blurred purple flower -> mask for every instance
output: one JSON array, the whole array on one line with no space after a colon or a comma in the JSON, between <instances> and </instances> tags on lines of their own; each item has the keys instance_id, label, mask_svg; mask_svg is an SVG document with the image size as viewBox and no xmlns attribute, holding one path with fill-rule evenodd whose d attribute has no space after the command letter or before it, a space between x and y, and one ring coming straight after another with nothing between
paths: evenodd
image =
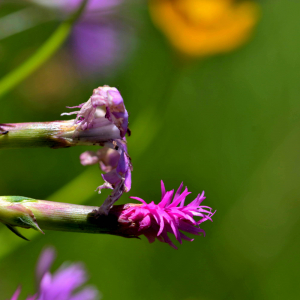
<instances>
[{"instance_id":1,"label":"blurred purple flower","mask_svg":"<svg viewBox=\"0 0 300 300\"><path fill-rule=\"evenodd\" d=\"M83 139L93 139L94 143L105 147L96 152L88 151L81 154L80 158L82 165L89 165L99 163L101 168L106 174L102 175L105 183L97 188L100 194L102 188L114 189L112 193L105 201L101 207L100 212L107 214L110 208L121 196L124 192L128 192L131 188L131 175L132 167L126 144L125 134L130 132L128 128L128 113L125 107L123 99L121 95L117 89L107 86L103 86L94 90L93 94L87 102L71 108L80 108L80 110L68 113L64 113L61 115L69 115L76 114L75 124L78 124L74 134ZM103 136L108 136L108 132L116 132L114 139L103 142Z\"/></svg>"},{"instance_id":2,"label":"blurred purple flower","mask_svg":"<svg viewBox=\"0 0 300 300\"><path fill-rule=\"evenodd\" d=\"M181 184L172 201L174 190L166 192L163 181L161 181L162 199L159 204L155 204L153 201L148 204L142 199L135 197L130 197L144 203L142 204L129 204L125 205L119 216L119 221L124 223L126 227L126 221L130 221L130 227L124 229L124 233L136 236L145 235L148 239L150 243L154 242L156 238L160 241L168 244L174 248L177 249L168 236L168 233L173 233L181 245L183 239L189 241L194 241L182 232L185 232L197 235L205 234L205 231L199 227L200 224L207 220L213 221L211 217L215 214L210 207L200 205L205 198L204 193L200 194L189 204L184 207L185 198L189 193L187 188L181 193L183 183ZM200 217L198 221L194 220L194 217Z\"/></svg>"},{"instance_id":3,"label":"blurred purple flower","mask_svg":"<svg viewBox=\"0 0 300 300\"><path fill-rule=\"evenodd\" d=\"M35 272L37 284L38 285L43 277L50 269L55 259L56 255L56 254L55 250L51 247L48 247L44 249L41 254L38 261Z\"/></svg>"},{"instance_id":4,"label":"blurred purple flower","mask_svg":"<svg viewBox=\"0 0 300 300\"><path fill-rule=\"evenodd\" d=\"M124 2L124 0L89 0L81 18L74 27L70 37L69 44L74 59L76 63L85 74L105 74L112 71L116 66L122 62L127 52L129 52L131 35L128 24L122 21L118 13L118 6ZM79 6L82 0L54 0L50 1L40 0L34 0L38 3L50 7L55 8L64 14L69 14Z\"/></svg>"},{"instance_id":5,"label":"blurred purple flower","mask_svg":"<svg viewBox=\"0 0 300 300\"><path fill-rule=\"evenodd\" d=\"M82 2L82 0L50 0L52 1L46 0L34 0L35 2L48 6L54 7L61 8L67 11L71 11L77 8ZM89 11L100 10L107 10L111 9L120 4L123 0L89 0L87 4L86 11L91 12Z\"/></svg>"},{"instance_id":6,"label":"blurred purple flower","mask_svg":"<svg viewBox=\"0 0 300 300\"><path fill-rule=\"evenodd\" d=\"M11 299L12 300L18 300L18 298L21 292L21 288L19 286L13 295ZM30 297L25 300L31 300Z\"/></svg>"},{"instance_id":7,"label":"blurred purple flower","mask_svg":"<svg viewBox=\"0 0 300 300\"><path fill-rule=\"evenodd\" d=\"M81 22L74 26L70 41L71 47L72 45L73 56L76 62L80 66L82 71L87 71L91 74L97 73L102 74L109 72L117 66L124 58L124 53L121 49L125 46L120 35L119 29L114 24L104 23L103 24L88 22Z\"/></svg>"},{"instance_id":8,"label":"blurred purple flower","mask_svg":"<svg viewBox=\"0 0 300 300\"><path fill-rule=\"evenodd\" d=\"M27 297L26 300L94 300L99 299L99 293L94 287L86 287L78 291L79 288L88 280L84 268L81 263L67 265L63 265L52 275L49 271L55 256L55 252L52 248L48 248L43 251L38 262L36 272L38 283L38 290L35 295ZM19 287L14 294L11 300L17 300L22 289Z\"/></svg>"}]
</instances>

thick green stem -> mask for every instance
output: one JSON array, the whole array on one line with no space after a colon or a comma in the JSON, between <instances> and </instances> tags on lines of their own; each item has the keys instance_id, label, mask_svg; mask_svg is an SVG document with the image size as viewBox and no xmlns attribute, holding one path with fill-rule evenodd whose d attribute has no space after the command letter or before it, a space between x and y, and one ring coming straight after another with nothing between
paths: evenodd
<instances>
[{"instance_id":1,"label":"thick green stem","mask_svg":"<svg viewBox=\"0 0 300 300\"><path fill-rule=\"evenodd\" d=\"M18 234L16 227L31 228L43 232L43 230L49 230L73 232L92 233L98 234L103 233L118 235L126 237L132 237L124 234L120 230L123 224L121 220L118 219L119 212L121 212L124 207L123 205L114 206L112 210L108 216L96 214L99 207L79 205L64 203L60 203L51 201L37 200L24 197L12 196L0 197L0 221L6 225L13 231Z\"/></svg>"},{"instance_id":2,"label":"thick green stem","mask_svg":"<svg viewBox=\"0 0 300 300\"><path fill-rule=\"evenodd\" d=\"M110 218L99 216L96 220L94 212L100 207L78 205L39 200L35 202L27 202L29 203L24 205L31 210L35 217L37 222L42 230L50 230L74 232L95 233L106 233L115 230L118 225L117 218Z\"/></svg>"},{"instance_id":3,"label":"thick green stem","mask_svg":"<svg viewBox=\"0 0 300 300\"><path fill-rule=\"evenodd\" d=\"M5 149L31 147L45 147L58 148L71 146L75 144L71 136L74 132L75 128L70 121L58 121L56 122L44 122L30 123L0 124L0 149ZM70 138L67 138L69 134Z\"/></svg>"},{"instance_id":4,"label":"thick green stem","mask_svg":"<svg viewBox=\"0 0 300 300\"><path fill-rule=\"evenodd\" d=\"M96 145L103 146L105 143L120 137L119 129L113 124L93 128L84 131L80 130L76 130L78 125L74 124L74 120L70 120L68 121L40 122L22 123L14 123L0 124L0 149L25 148L40 147L61 148L82 145Z\"/></svg>"}]
</instances>

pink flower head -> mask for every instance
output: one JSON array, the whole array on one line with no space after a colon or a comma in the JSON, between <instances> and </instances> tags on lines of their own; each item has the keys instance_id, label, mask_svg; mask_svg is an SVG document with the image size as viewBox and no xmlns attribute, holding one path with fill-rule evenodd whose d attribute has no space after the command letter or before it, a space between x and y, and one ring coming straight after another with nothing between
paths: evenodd
<instances>
[{"instance_id":1,"label":"pink flower head","mask_svg":"<svg viewBox=\"0 0 300 300\"><path fill-rule=\"evenodd\" d=\"M99 163L101 168L106 174L102 175L105 183L97 188L101 193L101 189L106 188L113 189L112 194L107 198L102 206L102 213L107 214L110 208L121 196L124 192L128 192L131 187L131 175L132 167L127 149L125 134L130 132L128 128L128 113L125 107L123 99L121 95L117 89L107 86L103 86L94 90L93 94L87 102L71 108L80 108L80 110L69 113L61 114L66 115L77 114L76 119L73 121L76 126L74 137L84 141L88 140L105 147L96 152L90 151L84 152L80 157L82 165L89 165Z\"/></svg>"},{"instance_id":2,"label":"pink flower head","mask_svg":"<svg viewBox=\"0 0 300 300\"><path fill-rule=\"evenodd\" d=\"M53 248L48 248L42 253L37 266L36 273L39 287L38 291L35 295L27 297L26 300L95 300L99 299L99 294L97 290L91 287L87 287L78 291L78 289L86 282L87 278L86 273L82 265L78 263L79 264L64 265L52 275L49 270L53 262L55 255ZM21 291L20 286L14 294L11 300L17 300Z\"/></svg>"},{"instance_id":3,"label":"pink flower head","mask_svg":"<svg viewBox=\"0 0 300 300\"><path fill-rule=\"evenodd\" d=\"M148 204L142 199L135 197L130 197L143 203L141 204L128 204L122 211L119 217L119 221L124 223L128 221L129 226L123 231L127 234L134 236L138 236L144 234L148 239L150 243L154 242L156 237L159 241L167 243L174 248L178 249L172 242L168 235L168 232L174 234L179 243L182 243L182 239L189 241L194 241L182 232L185 232L197 235L205 234L205 231L198 226L206 220L212 221L212 217L214 213L210 207L200 205L205 198L204 193L200 194L189 204L185 206L184 204L186 196L190 193L187 188L181 193L183 187L183 183L181 184L172 201L174 190L166 192L163 181L161 181L162 199L159 204L155 204L153 201ZM199 217L198 222L193 218Z\"/></svg>"}]
</instances>

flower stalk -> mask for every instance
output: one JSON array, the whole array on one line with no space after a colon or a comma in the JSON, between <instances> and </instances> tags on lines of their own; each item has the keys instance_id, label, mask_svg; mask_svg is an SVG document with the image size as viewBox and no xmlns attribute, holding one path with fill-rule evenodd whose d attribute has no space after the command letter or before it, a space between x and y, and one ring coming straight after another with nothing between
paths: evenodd
<instances>
[{"instance_id":1,"label":"flower stalk","mask_svg":"<svg viewBox=\"0 0 300 300\"><path fill-rule=\"evenodd\" d=\"M68 120L66 121L42 122L15 123L0 124L0 149L25 148L42 147L59 148L63 148L80 145L95 145L104 146L104 143L108 142L120 137L119 129L114 125L108 122L102 126L88 131L76 131L78 124L75 124L74 120ZM106 123L104 119L102 123Z\"/></svg>"},{"instance_id":2,"label":"flower stalk","mask_svg":"<svg viewBox=\"0 0 300 300\"><path fill-rule=\"evenodd\" d=\"M118 212L123 209L124 205L118 205L113 207L108 216L96 214L98 207L94 206L87 206L41 200L37 200L29 198L17 196L4 196L0 198L0 221L16 234L26 240L18 231L15 227L38 230L42 233L45 230L90 233L98 234L103 233L128 237L133 237L129 234L123 234L119 229L123 222L117 218Z\"/></svg>"}]
</instances>

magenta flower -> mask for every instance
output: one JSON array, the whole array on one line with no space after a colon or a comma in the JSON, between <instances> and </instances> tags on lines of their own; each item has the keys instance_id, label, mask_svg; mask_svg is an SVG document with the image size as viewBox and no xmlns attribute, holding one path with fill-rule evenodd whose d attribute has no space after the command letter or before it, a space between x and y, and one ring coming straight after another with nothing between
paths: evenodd
<instances>
[{"instance_id":1,"label":"magenta flower","mask_svg":"<svg viewBox=\"0 0 300 300\"><path fill-rule=\"evenodd\" d=\"M38 262L36 272L38 284L38 291L35 295L27 297L26 300L95 300L99 299L99 294L97 290L92 287L87 287L78 291L79 288L86 282L87 278L86 273L83 267L80 263L62 266L52 275L49 270L53 262L55 255L53 248L48 248L42 252L41 256ZM19 287L14 294L11 300L17 300L22 289Z\"/></svg>"},{"instance_id":2,"label":"magenta flower","mask_svg":"<svg viewBox=\"0 0 300 300\"><path fill-rule=\"evenodd\" d=\"M80 108L80 110L69 113L61 114L66 115L76 114L75 124L77 125L74 135L82 140L93 140L94 144L98 144L105 147L96 152L88 151L83 153L80 157L82 165L89 165L99 163L101 168L106 174L102 175L105 183L97 188L100 194L102 188L108 188L113 190L112 194L105 201L100 210L101 213L107 214L110 208L121 196L124 192L128 192L131 187L131 175L132 167L126 144L125 134L130 132L128 128L128 113L125 107L123 99L121 95L117 89L107 86L103 86L94 90L93 94L87 102L71 108Z\"/></svg>"},{"instance_id":3,"label":"magenta flower","mask_svg":"<svg viewBox=\"0 0 300 300\"><path fill-rule=\"evenodd\" d=\"M214 213L210 207L200 205L205 198L204 193L200 194L189 204L185 206L184 204L186 196L190 193L187 188L181 193L183 183L181 184L172 201L174 190L166 192L163 181L161 181L162 199L160 203L156 204L152 201L151 203L147 204L144 200L137 197L130 197L143 203L141 204L126 204L119 215L119 222L124 224L124 233L133 236L145 235L148 239L150 243L154 242L156 238L160 241L168 244L177 250L177 248L172 242L167 233L173 233L181 245L183 239L189 241L194 241L182 232L185 232L197 235L205 234L205 231L198 226L206 220L212 221L212 217ZM199 217L198 222L193 218ZM130 225L126 228L126 222Z\"/></svg>"}]
</instances>

